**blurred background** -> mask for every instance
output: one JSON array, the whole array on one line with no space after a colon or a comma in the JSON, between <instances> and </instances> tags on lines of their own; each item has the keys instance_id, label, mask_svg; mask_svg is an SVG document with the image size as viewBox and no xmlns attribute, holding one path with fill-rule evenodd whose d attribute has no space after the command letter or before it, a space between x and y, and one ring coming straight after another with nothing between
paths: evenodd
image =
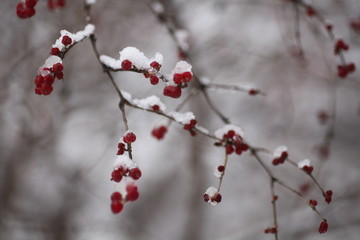
<instances>
[{"instance_id":1,"label":"blurred background","mask_svg":"<svg viewBox=\"0 0 360 240\"><path fill-rule=\"evenodd\" d=\"M223 201L215 207L203 202L202 195L209 186L216 186L218 181L213 174L215 167L223 162L223 151L213 146L213 142L200 135L192 137L178 125L172 124L164 140L159 141L151 136L151 130L165 119L134 109L126 108L130 127L138 136L133 148L134 158L142 170L143 176L138 182L140 197L138 201L126 204L122 213L114 216L110 209L110 195L116 188L110 177L117 150L117 144L124 131L118 105L119 99L96 59L88 39L71 49L64 60L65 80L56 82L51 96L34 95L34 80L38 67L42 65L61 29L76 32L83 29L86 24L82 1L68 1L64 9L50 11L42 0L36 5L37 15L24 21L15 15L16 0L2 0L0 4L0 205L0 239L35 240L150 239L200 239L273 239L273 236L263 234L263 230L272 224L271 197L266 173L249 153L230 157L222 188ZM336 79L336 66L339 60L334 56L332 42L316 19L308 17L303 10L284 0L163 0L167 16L174 19L189 31L190 54L194 71L203 78L215 83L255 86L265 92L267 96L251 96L243 92L210 91L209 95L216 105L235 124L244 129L247 141L253 145L274 149L280 145L287 145L291 159L298 161L308 158L312 160L315 176L323 187L334 191L333 203L328 205L306 175L292 166L286 164L276 167L271 166L271 157L263 155L265 161L277 175L297 190L304 184L311 183L306 197L318 200L318 209L329 221L329 232L320 236L317 230L321 220L303 201L290 192L277 186L280 239L331 239L356 240L360 234L360 118L359 73L355 72L346 79ZM160 51L164 57L163 71L170 72L177 61L176 45L163 25L156 18L144 0L98 0L92 9L100 53L117 58L120 50L128 46L137 47L149 57ZM360 31L350 23L360 17L360 2L356 0L312 0L312 4L324 17L333 23L335 35L342 37L350 46L345 59L360 66ZM153 87L142 75L132 73L113 73L116 81L122 89L131 93L135 99L155 94L159 96L171 112L180 101L162 97L162 84ZM181 111L193 111L200 124L212 132L224 125L209 107L203 96L199 93ZM321 146L329 146L329 155L326 159L318 151ZM325 124L320 124L318 114L324 112L330 117ZM334 137L325 136L333 131Z\"/></svg>"}]
</instances>

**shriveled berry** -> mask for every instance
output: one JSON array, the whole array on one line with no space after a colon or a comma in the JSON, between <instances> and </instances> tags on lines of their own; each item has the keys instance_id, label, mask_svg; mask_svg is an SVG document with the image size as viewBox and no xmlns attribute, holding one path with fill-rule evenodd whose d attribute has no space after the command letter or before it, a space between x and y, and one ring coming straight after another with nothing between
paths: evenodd
<instances>
[{"instance_id":1,"label":"shriveled berry","mask_svg":"<svg viewBox=\"0 0 360 240\"><path fill-rule=\"evenodd\" d=\"M71 44L72 43L72 39L68 36L64 35L66 36L63 36L62 41L62 43L66 46Z\"/></svg>"},{"instance_id":2,"label":"shriveled berry","mask_svg":"<svg viewBox=\"0 0 360 240\"><path fill-rule=\"evenodd\" d=\"M134 168L130 170L129 175L129 176L135 180L138 180L142 175L142 173L140 169L138 168Z\"/></svg>"},{"instance_id":3,"label":"shriveled berry","mask_svg":"<svg viewBox=\"0 0 360 240\"><path fill-rule=\"evenodd\" d=\"M128 60L123 60L121 64L121 68L126 71L130 70L132 67L132 62Z\"/></svg>"},{"instance_id":4,"label":"shriveled berry","mask_svg":"<svg viewBox=\"0 0 360 240\"><path fill-rule=\"evenodd\" d=\"M182 93L181 88L177 87L178 86L173 86L169 85L165 87L163 91L163 94L166 96L174 98L180 98L181 94Z\"/></svg>"}]
</instances>

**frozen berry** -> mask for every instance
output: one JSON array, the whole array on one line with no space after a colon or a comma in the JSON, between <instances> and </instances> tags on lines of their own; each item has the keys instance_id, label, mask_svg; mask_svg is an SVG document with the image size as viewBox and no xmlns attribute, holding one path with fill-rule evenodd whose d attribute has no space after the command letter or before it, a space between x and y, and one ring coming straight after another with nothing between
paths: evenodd
<instances>
[{"instance_id":1,"label":"frozen berry","mask_svg":"<svg viewBox=\"0 0 360 240\"><path fill-rule=\"evenodd\" d=\"M159 70L161 66L157 61L154 61L150 63L150 66L157 70Z\"/></svg>"},{"instance_id":2,"label":"frozen berry","mask_svg":"<svg viewBox=\"0 0 360 240\"><path fill-rule=\"evenodd\" d=\"M136 135L134 133L130 132L128 133L124 136L123 141L126 143L131 143L136 141Z\"/></svg>"},{"instance_id":3,"label":"frozen berry","mask_svg":"<svg viewBox=\"0 0 360 240\"><path fill-rule=\"evenodd\" d=\"M63 36L62 41L62 43L66 46L71 44L72 43L72 39L68 36L64 35L66 36Z\"/></svg>"},{"instance_id":4,"label":"frozen berry","mask_svg":"<svg viewBox=\"0 0 360 240\"><path fill-rule=\"evenodd\" d=\"M174 98L180 98L181 94L182 93L181 88L177 87L178 86L173 86L169 85L165 87L163 91L163 94L166 96Z\"/></svg>"},{"instance_id":5,"label":"frozen berry","mask_svg":"<svg viewBox=\"0 0 360 240\"><path fill-rule=\"evenodd\" d=\"M328 228L328 223L326 221L322 221L320 225L318 230L320 234L327 232Z\"/></svg>"},{"instance_id":6,"label":"frozen berry","mask_svg":"<svg viewBox=\"0 0 360 240\"><path fill-rule=\"evenodd\" d=\"M54 64L52 68L53 70L53 72L58 73L62 72L64 69L63 64L61 63L58 63Z\"/></svg>"},{"instance_id":7,"label":"frozen berry","mask_svg":"<svg viewBox=\"0 0 360 240\"><path fill-rule=\"evenodd\" d=\"M121 212L123 208L123 204L120 202L112 202L111 205L111 209L114 214L117 214Z\"/></svg>"},{"instance_id":8,"label":"frozen berry","mask_svg":"<svg viewBox=\"0 0 360 240\"><path fill-rule=\"evenodd\" d=\"M153 86L154 85L158 84L159 80L160 79L156 76L151 76L150 78L150 82Z\"/></svg>"}]
</instances>

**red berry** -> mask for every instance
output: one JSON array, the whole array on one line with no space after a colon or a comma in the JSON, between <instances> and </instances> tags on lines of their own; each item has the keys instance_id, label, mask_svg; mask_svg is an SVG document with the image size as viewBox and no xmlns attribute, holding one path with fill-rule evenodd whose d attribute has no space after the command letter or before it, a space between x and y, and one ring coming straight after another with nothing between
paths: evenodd
<instances>
[{"instance_id":1,"label":"red berry","mask_svg":"<svg viewBox=\"0 0 360 240\"><path fill-rule=\"evenodd\" d=\"M54 82L54 78L52 74L48 74L50 75L46 75L44 78L44 83L45 83L51 86Z\"/></svg>"},{"instance_id":2,"label":"red berry","mask_svg":"<svg viewBox=\"0 0 360 240\"><path fill-rule=\"evenodd\" d=\"M302 168L306 173L311 174L313 170L313 167L311 166L305 166Z\"/></svg>"},{"instance_id":3,"label":"red berry","mask_svg":"<svg viewBox=\"0 0 360 240\"><path fill-rule=\"evenodd\" d=\"M65 0L57 0L57 6L62 7L66 6L65 5Z\"/></svg>"},{"instance_id":4,"label":"red berry","mask_svg":"<svg viewBox=\"0 0 360 240\"><path fill-rule=\"evenodd\" d=\"M56 5L54 1L52 0L48 0L48 7L50 10L54 10L56 7Z\"/></svg>"},{"instance_id":5,"label":"red berry","mask_svg":"<svg viewBox=\"0 0 360 240\"><path fill-rule=\"evenodd\" d=\"M119 182L121 181L123 176L121 171L119 170L121 169L117 169L113 170L113 171L111 175L112 176L111 180L115 182Z\"/></svg>"},{"instance_id":6,"label":"red berry","mask_svg":"<svg viewBox=\"0 0 360 240\"><path fill-rule=\"evenodd\" d=\"M161 66L158 62L154 61L150 63L150 66L157 70L159 70Z\"/></svg>"},{"instance_id":7,"label":"red berry","mask_svg":"<svg viewBox=\"0 0 360 240\"><path fill-rule=\"evenodd\" d=\"M306 12L309 17L313 17L316 13L316 11L311 7L309 5L306 9Z\"/></svg>"},{"instance_id":8,"label":"red berry","mask_svg":"<svg viewBox=\"0 0 360 240\"><path fill-rule=\"evenodd\" d=\"M154 85L158 84L159 80L160 79L156 76L151 76L150 78L150 82L153 86Z\"/></svg>"},{"instance_id":9,"label":"red berry","mask_svg":"<svg viewBox=\"0 0 360 240\"><path fill-rule=\"evenodd\" d=\"M328 223L325 221L321 222L321 223L318 230L320 234L327 232L328 228Z\"/></svg>"},{"instance_id":10,"label":"red berry","mask_svg":"<svg viewBox=\"0 0 360 240\"><path fill-rule=\"evenodd\" d=\"M276 195L274 195L273 198L273 202L274 202L278 200L278 196Z\"/></svg>"},{"instance_id":11,"label":"red berry","mask_svg":"<svg viewBox=\"0 0 360 240\"><path fill-rule=\"evenodd\" d=\"M151 133L152 135L153 136L159 140L163 139L167 131L167 127L165 126L159 126L161 127L154 128Z\"/></svg>"},{"instance_id":12,"label":"red berry","mask_svg":"<svg viewBox=\"0 0 360 240\"><path fill-rule=\"evenodd\" d=\"M217 169L219 172L223 172L225 169L226 168L222 165L219 165L217 168Z\"/></svg>"},{"instance_id":13,"label":"red berry","mask_svg":"<svg viewBox=\"0 0 360 240\"><path fill-rule=\"evenodd\" d=\"M34 81L34 82L36 86L41 86L42 85L44 81L44 77L41 75L37 75Z\"/></svg>"},{"instance_id":14,"label":"red berry","mask_svg":"<svg viewBox=\"0 0 360 240\"><path fill-rule=\"evenodd\" d=\"M129 175L129 176L135 180L138 180L142 175L141 170L138 168L134 168L130 170Z\"/></svg>"},{"instance_id":15,"label":"red berry","mask_svg":"<svg viewBox=\"0 0 360 240\"><path fill-rule=\"evenodd\" d=\"M146 73L143 73L144 77L146 78L150 78L150 74L148 72L144 72Z\"/></svg>"},{"instance_id":16,"label":"red berry","mask_svg":"<svg viewBox=\"0 0 360 240\"><path fill-rule=\"evenodd\" d=\"M111 209L114 214L117 214L121 212L123 208L123 204L119 202L112 202L111 205Z\"/></svg>"},{"instance_id":17,"label":"red berry","mask_svg":"<svg viewBox=\"0 0 360 240\"><path fill-rule=\"evenodd\" d=\"M176 84L181 84L183 80L183 74L177 73L176 72L173 76L173 80L175 83Z\"/></svg>"},{"instance_id":18,"label":"red berry","mask_svg":"<svg viewBox=\"0 0 360 240\"><path fill-rule=\"evenodd\" d=\"M131 143L136 141L136 135L134 133L130 132L128 133L127 133L125 137L123 139L124 142L127 143Z\"/></svg>"},{"instance_id":19,"label":"red berry","mask_svg":"<svg viewBox=\"0 0 360 240\"><path fill-rule=\"evenodd\" d=\"M52 48L51 51L51 55L53 55L57 56L61 53L60 52L59 48Z\"/></svg>"},{"instance_id":20,"label":"red berry","mask_svg":"<svg viewBox=\"0 0 360 240\"><path fill-rule=\"evenodd\" d=\"M36 3L37 5L37 0L25 0L26 7L31 8L35 7Z\"/></svg>"},{"instance_id":21,"label":"red berry","mask_svg":"<svg viewBox=\"0 0 360 240\"><path fill-rule=\"evenodd\" d=\"M63 36L62 41L62 43L66 46L71 44L72 43L72 39L68 36L64 35L66 36Z\"/></svg>"},{"instance_id":22,"label":"red berry","mask_svg":"<svg viewBox=\"0 0 360 240\"><path fill-rule=\"evenodd\" d=\"M163 94L166 96L174 98L178 98L180 97L182 92L181 93L181 88L180 88L176 86L173 86L169 85L165 87L163 91Z\"/></svg>"},{"instance_id":23,"label":"red berry","mask_svg":"<svg viewBox=\"0 0 360 240\"><path fill-rule=\"evenodd\" d=\"M64 69L63 64L61 63L57 63L53 65L52 68L53 72L58 73L62 72Z\"/></svg>"},{"instance_id":24,"label":"red berry","mask_svg":"<svg viewBox=\"0 0 360 240\"><path fill-rule=\"evenodd\" d=\"M203 196L204 201L207 202L211 199L210 198L209 195L205 193Z\"/></svg>"},{"instance_id":25,"label":"red berry","mask_svg":"<svg viewBox=\"0 0 360 240\"><path fill-rule=\"evenodd\" d=\"M347 44L341 39L340 39L335 43L334 50L335 54L339 54L341 52L339 51L345 50L346 52L349 48L348 44Z\"/></svg>"},{"instance_id":26,"label":"red berry","mask_svg":"<svg viewBox=\"0 0 360 240\"><path fill-rule=\"evenodd\" d=\"M234 152L234 149L232 145L226 145L226 154L228 154L228 155Z\"/></svg>"},{"instance_id":27,"label":"red berry","mask_svg":"<svg viewBox=\"0 0 360 240\"><path fill-rule=\"evenodd\" d=\"M138 199L139 197L139 195L136 185L132 184L130 184L126 186L127 196L126 194L126 199L130 201L134 201Z\"/></svg>"},{"instance_id":28,"label":"red berry","mask_svg":"<svg viewBox=\"0 0 360 240\"><path fill-rule=\"evenodd\" d=\"M36 13L36 12L35 8L26 8L25 10L27 17L31 17L35 15Z\"/></svg>"},{"instance_id":29,"label":"red berry","mask_svg":"<svg viewBox=\"0 0 360 240\"><path fill-rule=\"evenodd\" d=\"M117 200L117 202L122 200L122 196L120 192L113 192L111 196L111 198L112 202L116 202Z\"/></svg>"},{"instance_id":30,"label":"red berry","mask_svg":"<svg viewBox=\"0 0 360 240\"><path fill-rule=\"evenodd\" d=\"M310 201L309 199L309 204L313 207L317 206L317 204L318 204L316 200L311 199Z\"/></svg>"},{"instance_id":31,"label":"red berry","mask_svg":"<svg viewBox=\"0 0 360 240\"><path fill-rule=\"evenodd\" d=\"M221 202L222 198L221 194L220 193L216 193L211 199L212 202L217 202L217 203Z\"/></svg>"},{"instance_id":32,"label":"red berry","mask_svg":"<svg viewBox=\"0 0 360 240\"><path fill-rule=\"evenodd\" d=\"M279 158L275 158L274 160L273 158L272 164L275 166L280 164L280 159Z\"/></svg>"},{"instance_id":33,"label":"red berry","mask_svg":"<svg viewBox=\"0 0 360 240\"><path fill-rule=\"evenodd\" d=\"M190 82L192 78L193 77L191 72L184 72L182 75L184 83L185 82Z\"/></svg>"},{"instance_id":34,"label":"red berry","mask_svg":"<svg viewBox=\"0 0 360 240\"><path fill-rule=\"evenodd\" d=\"M60 73L56 73L56 78L59 79L59 80L64 78L64 76L63 72L58 72Z\"/></svg>"},{"instance_id":35,"label":"red berry","mask_svg":"<svg viewBox=\"0 0 360 240\"><path fill-rule=\"evenodd\" d=\"M35 89L35 94L40 95L42 95L42 91L40 86L37 86Z\"/></svg>"},{"instance_id":36,"label":"red berry","mask_svg":"<svg viewBox=\"0 0 360 240\"><path fill-rule=\"evenodd\" d=\"M328 202L326 203L330 204L332 200L332 197L328 196L326 197L325 198L325 202Z\"/></svg>"},{"instance_id":37,"label":"red berry","mask_svg":"<svg viewBox=\"0 0 360 240\"><path fill-rule=\"evenodd\" d=\"M43 95L48 95L53 91L53 87L47 84L43 84L41 88L41 91Z\"/></svg>"},{"instance_id":38,"label":"red berry","mask_svg":"<svg viewBox=\"0 0 360 240\"><path fill-rule=\"evenodd\" d=\"M123 60L121 64L121 68L126 71L130 70L132 67L132 62L128 60Z\"/></svg>"},{"instance_id":39,"label":"red berry","mask_svg":"<svg viewBox=\"0 0 360 240\"><path fill-rule=\"evenodd\" d=\"M332 197L333 193L333 191L331 190L327 190L326 193L327 196Z\"/></svg>"},{"instance_id":40,"label":"red berry","mask_svg":"<svg viewBox=\"0 0 360 240\"><path fill-rule=\"evenodd\" d=\"M259 90L254 89L250 89L248 92L249 95L253 96L258 94L259 92Z\"/></svg>"},{"instance_id":41,"label":"red berry","mask_svg":"<svg viewBox=\"0 0 360 240\"><path fill-rule=\"evenodd\" d=\"M160 111L160 109L159 105L153 105L152 108L152 110L156 112Z\"/></svg>"},{"instance_id":42,"label":"red berry","mask_svg":"<svg viewBox=\"0 0 360 240\"><path fill-rule=\"evenodd\" d=\"M16 9L16 13L18 17L24 19L24 18L28 18L29 17L27 12L26 9L25 3L21 2L17 4Z\"/></svg>"}]
</instances>

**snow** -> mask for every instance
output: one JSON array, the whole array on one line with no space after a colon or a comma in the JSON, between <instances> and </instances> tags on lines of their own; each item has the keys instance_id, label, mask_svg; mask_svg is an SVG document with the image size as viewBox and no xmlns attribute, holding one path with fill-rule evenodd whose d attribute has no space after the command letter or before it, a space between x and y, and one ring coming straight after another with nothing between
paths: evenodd
<instances>
[{"instance_id":1,"label":"snow","mask_svg":"<svg viewBox=\"0 0 360 240\"><path fill-rule=\"evenodd\" d=\"M161 66L163 63L163 58L162 54L161 54L157 52L155 55L155 57L150 59L149 62L150 63L154 61L158 62Z\"/></svg>"},{"instance_id":2,"label":"snow","mask_svg":"<svg viewBox=\"0 0 360 240\"><path fill-rule=\"evenodd\" d=\"M189 49L189 35L188 31L181 29L175 31L175 37L178 44L183 51L188 51Z\"/></svg>"},{"instance_id":3,"label":"snow","mask_svg":"<svg viewBox=\"0 0 360 240\"><path fill-rule=\"evenodd\" d=\"M218 166L216 166L216 168L214 170L214 175L218 178L220 178L222 176L223 172L221 172L218 170Z\"/></svg>"},{"instance_id":4,"label":"snow","mask_svg":"<svg viewBox=\"0 0 360 240\"><path fill-rule=\"evenodd\" d=\"M119 155L115 161L114 164L114 169L117 169L121 167L121 166L125 168L131 169L136 167L137 166L135 162L130 159L127 153L122 154L124 155Z\"/></svg>"},{"instance_id":5,"label":"snow","mask_svg":"<svg viewBox=\"0 0 360 240\"><path fill-rule=\"evenodd\" d=\"M54 48L58 48L61 52L65 47L65 46L62 42L62 38L65 36L69 36L73 41L71 45L76 44L74 43L79 42L88 37L94 32L95 28L96 27L92 24L87 24L84 29L85 30L78 31L77 33L73 34L66 30L62 30L60 31L60 35L61 35L52 46Z\"/></svg>"},{"instance_id":6,"label":"snow","mask_svg":"<svg viewBox=\"0 0 360 240\"><path fill-rule=\"evenodd\" d=\"M117 70L121 69L121 61L119 60L117 60L113 58L106 55L101 55L99 59L101 63L112 69Z\"/></svg>"},{"instance_id":7,"label":"snow","mask_svg":"<svg viewBox=\"0 0 360 240\"><path fill-rule=\"evenodd\" d=\"M168 114L168 115L173 117L176 121L180 123L185 124L189 123L192 119L195 119L195 117L193 113L191 112L182 113L176 112L171 112L169 113Z\"/></svg>"},{"instance_id":8,"label":"snow","mask_svg":"<svg viewBox=\"0 0 360 240\"><path fill-rule=\"evenodd\" d=\"M46 76L46 75L50 74L50 71L45 69L46 68L51 68L54 64L58 63L62 63L62 59L60 57L51 55L53 56L48 57L45 62L38 70L38 75Z\"/></svg>"},{"instance_id":9,"label":"snow","mask_svg":"<svg viewBox=\"0 0 360 240\"><path fill-rule=\"evenodd\" d=\"M200 131L206 134L209 134L211 132L209 130L203 127L196 125L196 128Z\"/></svg>"},{"instance_id":10,"label":"snow","mask_svg":"<svg viewBox=\"0 0 360 240\"><path fill-rule=\"evenodd\" d=\"M216 188L212 186L208 188L205 193L206 194L210 197L208 198L211 199L214 195L218 193L218 192L217 188ZM217 205L217 202L211 201L208 202L212 205Z\"/></svg>"},{"instance_id":11,"label":"snow","mask_svg":"<svg viewBox=\"0 0 360 240\"><path fill-rule=\"evenodd\" d=\"M172 71L172 74L178 73L191 72L192 66L190 64L185 61L180 61L178 62L177 62L175 67Z\"/></svg>"},{"instance_id":12,"label":"snow","mask_svg":"<svg viewBox=\"0 0 360 240\"><path fill-rule=\"evenodd\" d=\"M128 101L131 102L132 98L131 94L125 91L121 90L121 93L124 98Z\"/></svg>"},{"instance_id":13,"label":"snow","mask_svg":"<svg viewBox=\"0 0 360 240\"><path fill-rule=\"evenodd\" d=\"M164 13L164 6L159 2L153 2L151 5L152 8L155 13L160 14Z\"/></svg>"},{"instance_id":14,"label":"snow","mask_svg":"<svg viewBox=\"0 0 360 240\"><path fill-rule=\"evenodd\" d=\"M281 156L283 152L287 152L288 149L287 146L283 145L279 146L274 150L273 156L276 158L280 157Z\"/></svg>"},{"instance_id":15,"label":"snow","mask_svg":"<svg viewBox=\"0 0 360 240\"><path fill-rule=\"evenodd\" d=\"M239 127L234 125L228 124L219 129L215 131L215 136L220 139L222 139L224 134L228 134L226 133L230 130L236 131L235 132L243 138L244 136L244 131Z\"/></svg>"},{"instance_id":16,"label":"snow","mask_svg":"<svg viewBox=\"0 0 360 240\"><path fill-rule=\"evenodd\" d=\"M301 169L305 166L311 166L310 160L309 159L305 159L303 160L298 163L298 167Z\"/></svg>"},{"instance_id":17,"label":"snow","mask_svg":"<svg viewBox=\"0 0 360 240\"><path fill-rule=\"evenodd\" d=\"M152 106L157 105L158 105L161 111L165 111L166 107L160 100L157 96L153 95L143 99L134 99L133 98L132 103L137 106L145 109L149 109L152 110Z\"/></svg>"},{"instance_id":18,"label":"snow","mask_svg":"<svg viewBox=\"0 0 360 240\"><path fill-rule=\"evenodd\" d=\"M96 3L96 0L85 0L85 1L87 5L91 5Z\"/></svg>"}]
</instances>

